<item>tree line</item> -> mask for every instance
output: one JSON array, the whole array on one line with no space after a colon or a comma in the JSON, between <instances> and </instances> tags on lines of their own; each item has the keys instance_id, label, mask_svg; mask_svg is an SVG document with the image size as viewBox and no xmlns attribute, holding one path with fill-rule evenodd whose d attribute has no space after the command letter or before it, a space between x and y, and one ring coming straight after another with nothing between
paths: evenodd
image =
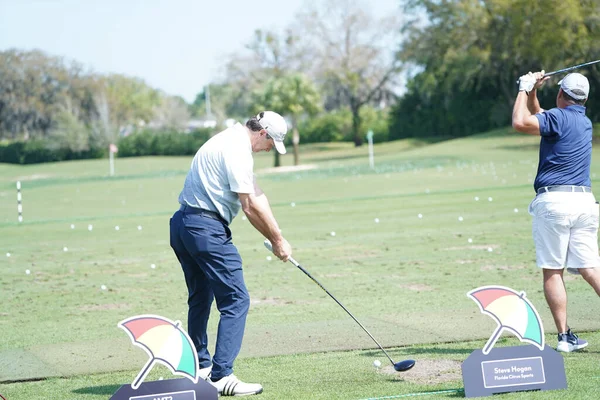
<instances>
[{"instance_id":1,"label":"tree line","mask_svg":"<svg viewBox=\"0 0 600 400\"><path fill-rule=\"evenodd\" d=\"M242 48L225 59L221 75L209 84L212 115L207 115L205 87L191 104L150 87L140 79L116 74L103 75L85 71L81 65L37 51L27 52L16 50L0 52L0 139L17 140L44 138L54 145L81 151L116 141L124 131L160 130L177 131L192 117L215 118L220 122L228 118L243 120L263 109L274 109L291 120L292 132L288 136L298 163L298 145L301 140L352 140L357 146L362 144L366 131L377 126L380 140L434 136L457 137L509 125L512 105L516 92L516 79L522 74L544 68L548 71L600 58L600 3L596 0L410 0L398 3L398 13L376 18L369 10L368 3L355 0L325 0L306 4L290 25L279 31L257 30ZM600 68L593 66L581 71L590 79L591 89L587 115L596 123L600 117ZM557 89L547 88L538 93L543 107L553 107Z\"/></svg>"}]
</instances>

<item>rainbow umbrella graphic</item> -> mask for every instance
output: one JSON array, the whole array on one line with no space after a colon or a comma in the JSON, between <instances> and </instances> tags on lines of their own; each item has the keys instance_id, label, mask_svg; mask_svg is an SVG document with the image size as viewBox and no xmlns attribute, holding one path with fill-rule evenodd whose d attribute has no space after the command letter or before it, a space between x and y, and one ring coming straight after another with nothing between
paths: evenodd
<instances>
[{"instance_id":1,"label":"rainbow umbrella graphic","mask_svg":"<svg viewBox=\"0 0 600 400\"><path fill-rule=\"evenodd\" d=\"M175 374L185 376L197 384L198 378L198 357L194 346L187 333L181 327L179 321L173 322L166 318L155 315L138 315L119 322L118 327L123 328L131 338L133 344L144 349L150 358L135 379L131 386L134 390L138 388L156 361L166 366Z\"/></svg>"},{"instance_id":2,"label":"rainbow umbrella graphic","mask_svg":"<svg viewBox=\"0 0 600 400\"><path fill-rule=\"evenodd\" d=\"M467 293L467 296L473 299L478 305L482 313L489 315L498 322L498 327L487 342L483 350L483 354L488 354L500 336L503 330L507 330L513 333L523 342L527 342L536 346L542 351L544 347L544 332L541 320L535 308L527 298L524 292L518 292L506 287L498 286L485 286L473 290Z\"/></svg>"}]
</instances>

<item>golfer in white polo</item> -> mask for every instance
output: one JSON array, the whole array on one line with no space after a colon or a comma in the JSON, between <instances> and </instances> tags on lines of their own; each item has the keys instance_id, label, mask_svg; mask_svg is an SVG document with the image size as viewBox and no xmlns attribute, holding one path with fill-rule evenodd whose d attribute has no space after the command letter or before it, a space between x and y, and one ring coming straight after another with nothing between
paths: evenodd
<instances>
[{"instance_id":1,"label":"golfer in white polo","mask_svg":"<svg viewBox=\"0 0 600 400\"><path fill-rule=\"evenodd\" d=\"M245 126L238 123L212 137L196 153L179 198L180 208L170 220L170 243L183 269L188 290L188 332L197 350L201 377L211 382L217 389L220 395L240 396L262 393L262 385L241 382L233 373L233 365L241 347L250 300L244 281L241 256L232 242L232 235L228 226L241 208L252 225L272 243L274 255L286 262L292 253L290 244L282 237L266 196L255 182L252 152L270 151L273 146L283 155L286 151L283 143L287 130L286 122L278 113L265 111L247 121ZM220 313L215 352L212 358L208 351L207 325L213 298Z\"/></svg>"},{"instance_id":2,"label":"golfer in white polo","mask_svg":"<svg viewBox=\"0 0 600 400\"><path fill-rule=\"evenodd\" d=\"M567 294L563 277L564 269L581 275L600 296L600 262L598 250L599 207L591 190L590 169L592 149L592 124L585 114L585 103L589 94L589 83L586 77L578 73L571 73L559 82L560 86L556 99L556 107L549 110L542 109L538 101L536 91L547 79L542 72L524 74L520 79L519 90L513 109L513 126L517 131L529 134L541 135L538 170L534 185L536 196L530 205L529 211L533 217L533 234L536 250L537 265L543 269L544 293L558 331L558 351L569 352L587 347L588 343L572 332L567 323Z\"/></svg>"}]
</instances>

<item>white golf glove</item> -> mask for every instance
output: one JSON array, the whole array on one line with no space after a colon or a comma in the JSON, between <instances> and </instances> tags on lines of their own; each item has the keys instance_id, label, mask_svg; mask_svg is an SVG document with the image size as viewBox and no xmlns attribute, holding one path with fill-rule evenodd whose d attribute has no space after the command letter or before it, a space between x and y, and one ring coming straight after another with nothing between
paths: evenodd
<instances>
[{"instance_id":1,"label":"white golf glove","mask_svg":"<svg viewBox=\"0 0 600 400\"><path fill-rule=\"evenodd\" d=\"M527 74L520 77L519 82L519 91L524 91L528 93L533 90L534 86L536 82L536 79L532 73L531 72Z\"/></svg>"}]
</instances>

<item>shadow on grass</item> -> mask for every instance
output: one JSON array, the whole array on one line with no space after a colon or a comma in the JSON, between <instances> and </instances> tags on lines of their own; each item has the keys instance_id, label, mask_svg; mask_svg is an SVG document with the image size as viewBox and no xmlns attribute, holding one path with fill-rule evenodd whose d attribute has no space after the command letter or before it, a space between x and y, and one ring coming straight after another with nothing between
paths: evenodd
<instances>
[{"instance_id":1,"label":"shadow on grass","mask_svg":"<svg viewBox=\"0 0 600 400\"><path fill-rule=\"evenodd\" d=\"M112 395L123 385L103 385L99 386L86 387L82 388L73 390L73 393L82 394L108 395Z\"/></svg>"}]
</instances>

